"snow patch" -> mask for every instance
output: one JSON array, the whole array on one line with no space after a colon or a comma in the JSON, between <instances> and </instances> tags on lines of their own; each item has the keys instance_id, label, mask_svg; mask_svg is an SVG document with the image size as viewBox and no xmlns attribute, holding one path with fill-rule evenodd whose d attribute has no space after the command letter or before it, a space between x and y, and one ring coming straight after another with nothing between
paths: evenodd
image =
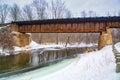
<instances>
[{"instance_id":1,"label":"snow patch","mask_svg":"<svg viewBox=\"0 0 120 80\"><path fill-rule=\"evenodd\" d=\"M39 77L31 80L116 80L116 71L115 73L116 66L114 54L112 51L112 46L109 46L105 47L101 50L96 52L92 52L88 54L82 54L82 56L80 55L78 59L73 63L65 68L59 71L52 73L49 75L47 75L41 78L40 79Z\"/></svg>"},{"instance_id":2,"label":"snow patch","mask_svg":"<svg viewBox=\"0 0 120 80\"><path fill-rule=\"evenodd\" d=\"M5 50L4 52L0 47L0 55L6 55L4 56L10 55L9 52L10 51Z\"/></svg>"},{"instance_id":3,"label":"snow patch","mask_svg":"<svg viewBox=\"0 0 120 80\"><path fill-rule=\"evenodd\" d=\"M65 44L63 43L61 43L57 44L53 43L39 44L34 41L30 41L32 42L28 45L24 47L22 47L14 46L14 50L16 51L29 50L34 49L47 48L47 49L52 48L52 49L57 48L65 48ZM90 44L83 43L77 44L79 43L73 43L71 44L67 44L67 47L90 47L96 45L98 44L94 44L90 43Z\"/></svg>"},{"instance_id":4,"label":"snow patch","mask_svg":"<svg viewBox=\"0 0 120 80\"><path fill-rule=\"evenodd\" d=\"M120 52L120 42L119 42L114 45L118 52Z\"/></svg>"},{"instance_id":5,"label":"snow patch","mask_svg":"<svg viewBox=\"0 0 120 80\"><path fill-rule=\"evenodd\" d=\"M9 25L4 26L0 27L0 29L1 29L9 27Z\"/></svg>"}]
</instances>

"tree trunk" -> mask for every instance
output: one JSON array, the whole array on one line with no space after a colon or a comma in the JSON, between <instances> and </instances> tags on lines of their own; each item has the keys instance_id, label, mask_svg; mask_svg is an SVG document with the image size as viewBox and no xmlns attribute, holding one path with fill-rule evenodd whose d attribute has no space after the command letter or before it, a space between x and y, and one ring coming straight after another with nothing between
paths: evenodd
<instances>
[{"instance_id":1,"label":"tree trunk","mask_svg":"<svg viewBox=\"0 0 120 80\"><path fill-rule=\"evenodd\" d=\"M67 43L68 45L70 38L69 40L70 37L68 35L65 47L67 47Z\"/></svg>"},{"instance_id":2,"label":"tree trunk","mask_svg":"<svg viewBox=\"0 0 120 80\"><path fill-rule=\"evenodd\" d=\"M58 44L59 40L59 35L60 34L56 33L56 44Z\"/></svg>"},{"instance_id":3,"label":"tree trunk","mask_svg":"<svg viewBox=\"0 0 120 80\"><path fill-rule=\"evenodd\" d=\"M39 33L39 43L42 44L42 33Z\"/></svg>"}]
</instances>

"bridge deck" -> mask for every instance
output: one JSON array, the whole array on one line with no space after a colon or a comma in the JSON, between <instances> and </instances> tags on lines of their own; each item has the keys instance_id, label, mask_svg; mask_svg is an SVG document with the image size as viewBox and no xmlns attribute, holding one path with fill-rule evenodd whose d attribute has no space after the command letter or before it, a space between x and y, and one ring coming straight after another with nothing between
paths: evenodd
<instances>
[{"instance_id":1,"label":"bridge deck","mask_svg":"<svg viewBox=\"0 0 120 80\"><path fill-rule=\"evenodd\" d=\"M21 21L13 22L11 23L17 25L17 28L19 32L28 33L91 33L89 32L93 33L92 32L96 33L96 32L98 33L106 30L106 26L109 26L111 28L120 28L120 17L96 17L92 18L76 18L60 19L53 19L41 20L25 21Z\"/></svg>"}]
</instances>

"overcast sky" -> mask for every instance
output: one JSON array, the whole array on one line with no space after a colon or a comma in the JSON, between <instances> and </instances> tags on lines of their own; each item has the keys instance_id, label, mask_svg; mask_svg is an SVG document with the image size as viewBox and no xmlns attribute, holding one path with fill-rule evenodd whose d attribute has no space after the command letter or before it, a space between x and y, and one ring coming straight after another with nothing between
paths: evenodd
<instances>
[{"instance_id":1,"label":"overcast sky","mask_svg":"<svg viewBox=\"0 0 120 80\"><path fill-rule=\"evenodd\" d=\"M83 10L87 12L91 11L89 10L95 11L97 15L102 16L103 16L107 15L108 11L113 17L113 15L117 15L117 14L120 10L120 0L62 0L65 1L66 6L69 8L74 15L75 16L79 16ZM26 4L28 4L33 0L0 0L1 3L7 3L11 5L14 3L16 3L22 6ZM49 1L51 0L46 0Z\"/></svg>"}]
</instances>

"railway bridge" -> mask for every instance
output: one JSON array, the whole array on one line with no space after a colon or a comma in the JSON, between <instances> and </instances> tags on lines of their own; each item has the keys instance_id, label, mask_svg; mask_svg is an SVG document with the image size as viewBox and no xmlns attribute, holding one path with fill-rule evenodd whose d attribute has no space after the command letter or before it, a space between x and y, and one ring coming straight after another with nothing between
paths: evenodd
<instances>
[{"instance_id":1,"label":"railway bridge","mask_svg":"<svg viewBox=\"0 0 120 80\"><path fill-rule=\"evenodd\" d=\"M24 21L16 21L11 23L10 28L12 31L16 31L22 33L100 33L100 36L98 42L98 49L100 49L105 46L108 45L112 44L112 37L111 33L110 28L120 28L120 17L89 17L87 18L74 18L58 19L50 19L40 20Z\"/></svg>"}]
</instances>

